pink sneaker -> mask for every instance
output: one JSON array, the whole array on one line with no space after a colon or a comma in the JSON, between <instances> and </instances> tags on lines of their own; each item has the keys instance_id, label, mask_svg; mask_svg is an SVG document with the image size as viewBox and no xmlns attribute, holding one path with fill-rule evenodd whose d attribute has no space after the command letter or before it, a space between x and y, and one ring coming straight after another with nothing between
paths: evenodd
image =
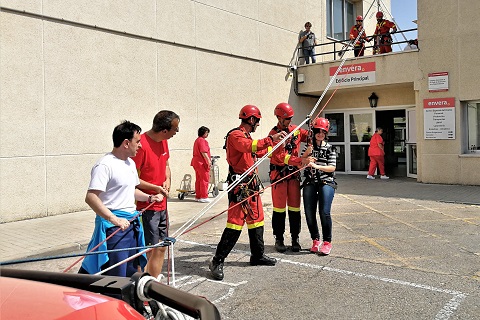
<instances>
[{"instance_id":1,"label":"pink sneaker","mask_svg":"<svg viewBox=\"0 0 480 320\"><path fill-rule=\"evenodd\" d=\"M313 240L313 244L310 250L310 252L314 253L318 253L320 249L321 242L318 240Z\"/></svg>"},{"instance_id":2,"label":"pink sneaker","mask_svg":"<svg viewBox=\"0 0 480 320\"><path fill-rule=\"evenodd\" d=\"M321 246L320 251L321 254L325 255L329 255L331 251L332 247L331 243L326 241L324 241Z\"/></svg>"}]
</instances>

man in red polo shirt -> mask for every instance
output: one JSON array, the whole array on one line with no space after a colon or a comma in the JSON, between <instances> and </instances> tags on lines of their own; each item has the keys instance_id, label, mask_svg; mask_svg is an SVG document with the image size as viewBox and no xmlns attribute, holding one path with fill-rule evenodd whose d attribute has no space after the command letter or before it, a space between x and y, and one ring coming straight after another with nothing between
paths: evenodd
<instances>
[{"instance_id":1,"label":"man in red polo shirt","mask_svg":"<svg viewBox=\"0 0 480 320\"><path fill-rule=\"evenodd\" d=\"M133 158L140 178L140 183L137 187L146 193L152 195L163 195L163 200L154 204L150 209L143 212L142 219L146 245L154 245L164 240L168 235L168 224L167 197L170 188L171 180L171 174L169 164L169 150L167 140L173 137L179 130L179 126L180 118L175 112L167 110L162 110L154 117L152 129L141 135L141 140L142 148L138 150L137 155ZM156 279L161 273L167 247L159 247L152 250L147 253L148 262L145 269ZM137 201L137 210L142 210L150 204L147 202Z\"/></svg>"}]
</instances>

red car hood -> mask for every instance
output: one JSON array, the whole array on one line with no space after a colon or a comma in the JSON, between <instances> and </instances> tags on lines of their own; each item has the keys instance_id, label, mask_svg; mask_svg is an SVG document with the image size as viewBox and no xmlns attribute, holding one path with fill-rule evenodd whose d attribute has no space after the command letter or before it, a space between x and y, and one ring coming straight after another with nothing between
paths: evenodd
<instances>
[{"instance_id":1,"label":"red car hood","mask_svg":"<svg viewBox=\"0 0 480 320\"><path fill-rule=\"evenodd\" d=\"M2 320L7 320L34 319L39 320L48 319L75 320L92 319L96 320L107 319L146 319L123 301L98 294L72 288L40 282L4 277L0 277L0 312Z\"/></svg>"}]
</instances>

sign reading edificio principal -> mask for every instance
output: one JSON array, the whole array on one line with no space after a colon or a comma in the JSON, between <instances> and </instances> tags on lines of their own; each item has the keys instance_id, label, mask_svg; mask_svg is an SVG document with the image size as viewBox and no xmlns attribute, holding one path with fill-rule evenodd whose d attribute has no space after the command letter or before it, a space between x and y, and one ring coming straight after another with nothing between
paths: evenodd
<instances>
[{"instance_id":1,"label":"sign reading edificio principal","mask_svg":"<svg viewBox=\"0 0 480 320\"><path fill-rule=\"evenodd\" d=\"M376 76L376 66L375 62L369 62L365 63L361 63L357 64L345 65L341 68L336 77L332 85L337 86L360 85L368 83L375 83L376 81L375 74ZM330 67L329 70L330 76L331 80L339 67Z\"/></svg>"}]
</instances>

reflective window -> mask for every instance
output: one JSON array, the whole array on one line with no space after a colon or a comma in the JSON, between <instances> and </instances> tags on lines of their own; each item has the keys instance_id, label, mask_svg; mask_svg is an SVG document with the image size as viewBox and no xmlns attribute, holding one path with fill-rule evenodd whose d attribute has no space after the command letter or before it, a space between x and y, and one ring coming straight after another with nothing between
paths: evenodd
<instances>
[{"instance_id":1,"label":"reflective window","mask_svg":"<svg viewBox=\"0 0 480 320\"><path fill-rule=\"evenodd\" d=\"M327 36L339 40L344 40L349 38L349 33L350 27L355 24L354 6L351 2L344 0L327 0Z\"/></svg>"},{"instance_id":2,"label":"reflective window","mask_svg":"<svg viewBox=\"0 0 480 320\"><path fill-rule=\"evenodd\" d=\"M473 153L480 153L480 102L470 102L466 104L467 130L467 148L468 152Z\"/></svg>"},{"instance_id":3,"label":"reflective window","mask_svg":"<svg viewBox=\"0 0 480 320\"><path fill-rule=\"evenodd\" d=\"M370 112L366 114L349 114L350 120L350 142L369 142L373 134L374 130L372 132L373 124L373 116Z\"/></svg>"},{"instance_id":4,"label":"reflective window","mask_svg":"<svg viewBox=\"0 0 480 320\"><path fill-rule=\"evenodd\" d=\"M350 146L351 154L351 170L354 171L368 171L369 167L369 162L368 151L369 145L352 145Z\"/></svg>"}]
</instances>

